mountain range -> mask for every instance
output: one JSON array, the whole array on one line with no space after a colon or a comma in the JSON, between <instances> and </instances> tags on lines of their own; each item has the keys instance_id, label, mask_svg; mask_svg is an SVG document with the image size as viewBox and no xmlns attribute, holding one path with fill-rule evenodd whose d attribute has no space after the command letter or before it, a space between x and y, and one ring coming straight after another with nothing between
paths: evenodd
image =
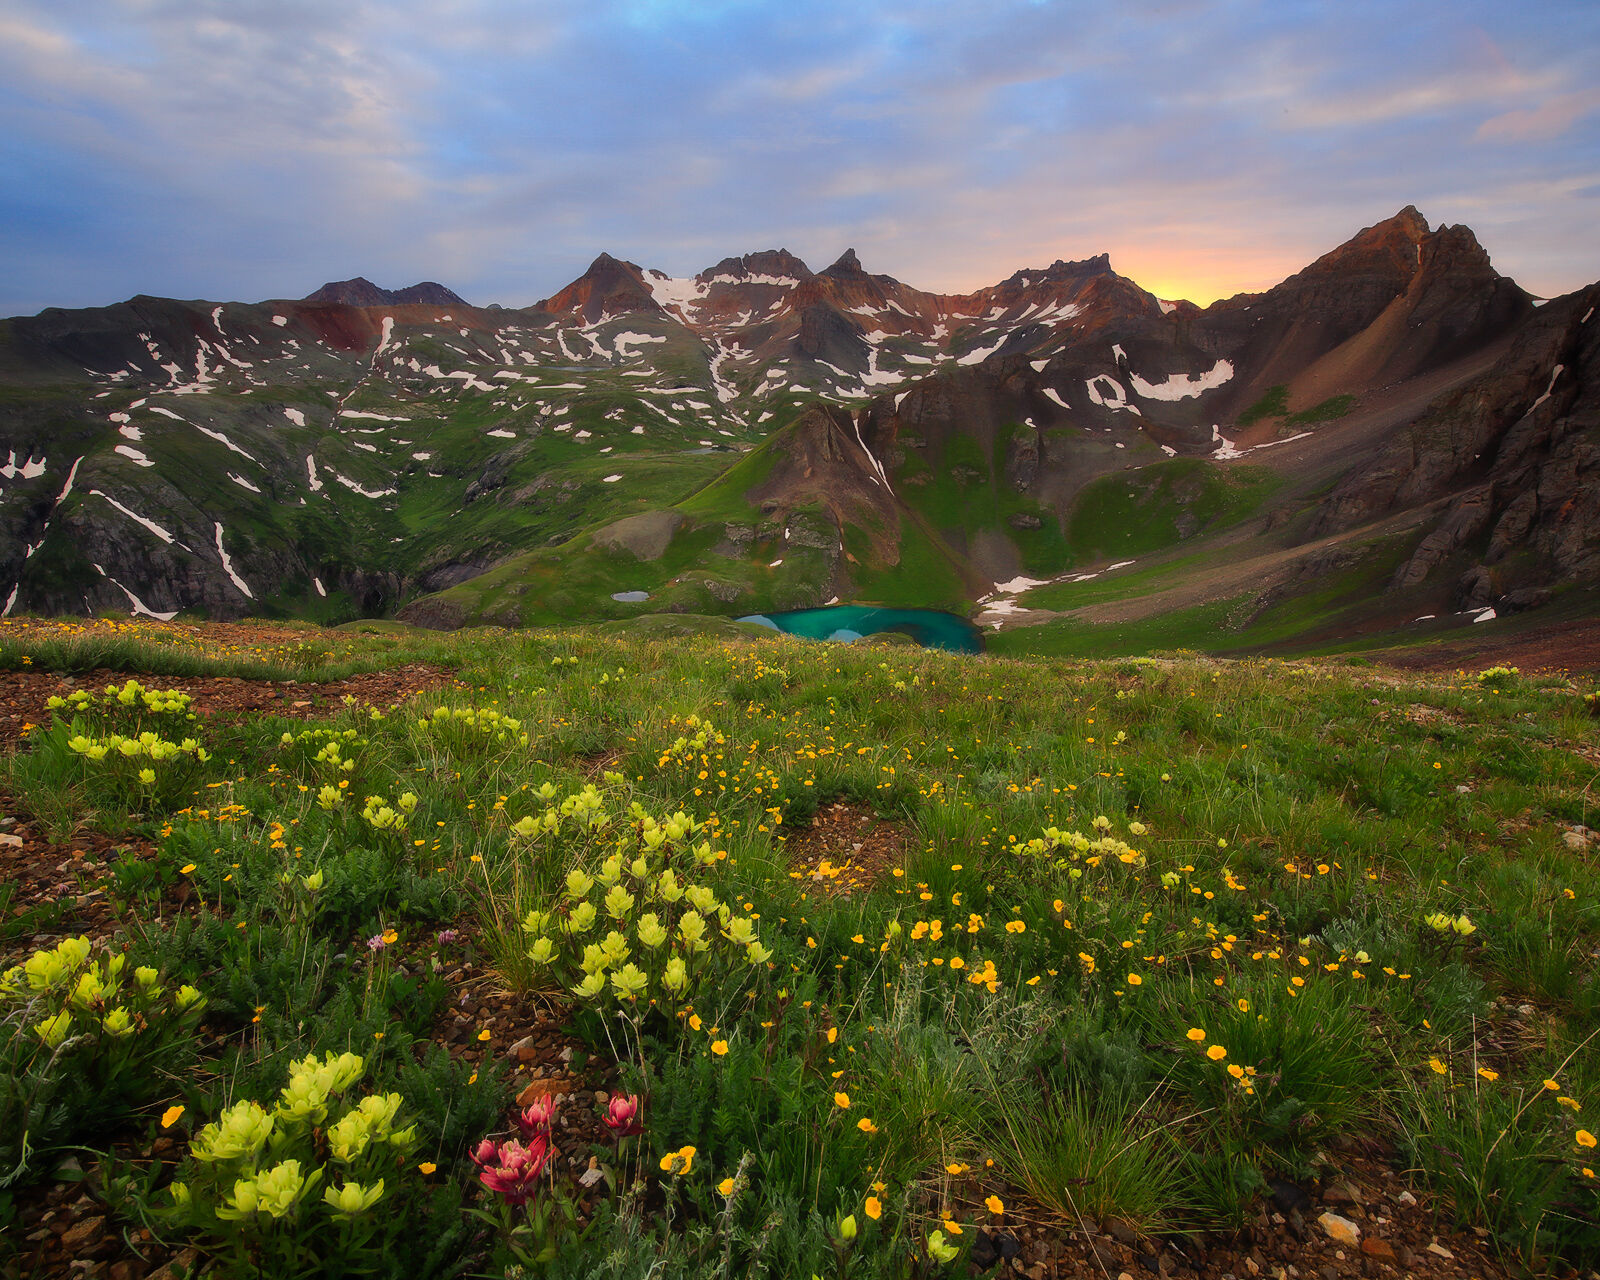
<instances>
[{"instance_id":1,"label":"mountain range","mask_svg":"<svg viewBox=\"0 0 1600 1280\"><path fill-rule=\"evenodd\" d=\"M686 279L601 254L577 281L526 308L475 307L431 281L391 292L360 278L327 284L304 299L224 304L143 297L105 308L48 311L0 323L0 604L9 612L304 616L328 622L391 613L426 625L533 624L659 612L743 614L840 600L952 608L992 627L1032 633L1161 617L1278 640L1455 624L1510 611L1591 612L1600 563L1595 285L1546 302L1499 274L1469 228L1437 228L1412 207L1357 234L1274 288L1201 306L1155 297L1099 257L1026 270L968 295L932 294L864 269L853 250L817 273L783 248L728 258Z\"/></svg>"}]
</instances>

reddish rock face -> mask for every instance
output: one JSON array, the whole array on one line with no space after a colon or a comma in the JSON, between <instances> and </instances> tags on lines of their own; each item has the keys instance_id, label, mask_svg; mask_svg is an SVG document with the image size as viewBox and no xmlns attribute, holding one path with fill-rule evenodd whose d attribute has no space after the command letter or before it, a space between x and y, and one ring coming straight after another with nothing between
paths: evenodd
<instances>
[{"instance_id":1,"label":"reddish rock face","mask_svg":"<svg viewBox=\"0 0 1600 1280\"><path fill-rule=\"evenodd\" d=\"M583 275L551 298L534 304L535 309L558 313L573 313L581 316L586 323L595 323L607 316L623 314L632 311L657 312L661 309L645 281L642 269L633 263L618 260L602 252Z\"/></svg>"}]
</instances>

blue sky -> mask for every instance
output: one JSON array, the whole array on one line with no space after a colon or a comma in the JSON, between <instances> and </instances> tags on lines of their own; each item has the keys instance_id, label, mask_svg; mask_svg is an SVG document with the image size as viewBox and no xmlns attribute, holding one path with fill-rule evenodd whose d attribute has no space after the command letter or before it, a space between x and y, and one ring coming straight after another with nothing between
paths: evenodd
<instances>
[{"instance_id":1,"label":"blue sky","mask_svg":"<svg viewBox=\"0 0 1600 1280\"><path fill-rule=\"evenodd\" d=\"M1115 267L1161 295L1208 299L1274 283L1358 230L1414 202L1432 222L1470 224L1502 270L1538 294L1562 293L1600 277L1600 5L1589 0L1459 1L1134 0L1101 4L1060 0L591 0L570 5L519 0L0 0L0 315L108 303L139 293L224 300L301 296L327 280L362 274L389 288L435 278L477 303L525 304L555 292L602 250L682 276L728 255L783 245L819 268L853 245L867 267L931 290L964 291L1048 261L1108 251Z\"/></svg>"}]
</instances>

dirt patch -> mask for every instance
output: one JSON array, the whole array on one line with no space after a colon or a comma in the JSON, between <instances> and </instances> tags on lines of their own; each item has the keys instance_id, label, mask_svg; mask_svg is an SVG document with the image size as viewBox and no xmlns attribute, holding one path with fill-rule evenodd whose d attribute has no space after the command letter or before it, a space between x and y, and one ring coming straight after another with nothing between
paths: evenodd
<instances>
[{"instance_id":1,"label":"dirt patch","mask_svg":"<svg viewBox=\"0 0 1600 1280\"><path fill-rule=\"evenodd\" d=\"M1435 671L1473 670L1492 665L1518 666L1525 675L1535 671L1600 674L1600 619L1573 619L1529 629L1518 634L1498 636L1475 633L1422 648L1375 652L1366 656L1402 670Z\"/></svg>"},{"instance_id":2,"label":"dirt patch","mask_svg":"<svg viewBox=\"0 0 1600 1280\"><path fill-rule=\"evenodd\" d=\"M809 827L793 832L785 841L793 878L810 881L817 892L843 897L888 879L901 866L910 843L910 833L901 825L880 819L865 807L837 801L820 809Z\"/></svg>"},{"instance_id":3,"label":"dirt patch","mask_svg":"<svg viewBox=\"0 0 1600 1280\"><path fill-rule=\"evenodd\" d=\"M0 751L14 748L21 738L24 724L48 725L51 713L46 704L51 696L64 697L78 689L96 691L134 679L149 689L180 689L193 699L192 710L204 719L238 719L262 713L301 720L331 714L350 696L362 705L387 709L419 693L445 686L454 680L454 673L440 666L418 663L329 682L252 680L236 677L174 677L100 669L82 676L30 671L0 672Z\"/></svg>"}]
</instances>

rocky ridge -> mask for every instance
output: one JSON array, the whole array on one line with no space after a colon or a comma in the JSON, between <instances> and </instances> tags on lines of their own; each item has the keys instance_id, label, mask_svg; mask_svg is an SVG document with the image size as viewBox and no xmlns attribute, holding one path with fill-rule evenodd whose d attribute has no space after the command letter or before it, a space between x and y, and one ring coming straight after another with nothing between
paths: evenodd
<instances>
[{"instance_id":1,"label":"rocky ridge","mask_svg":"<svg viewBox=\"0 0 1600 1280\"><path fill-rule=\"evenodd\" d=\"M1226 485L1239 460L1301 479L1288 462L1310 446L1261 451L1314 436L1324 491L1273 516L1284 545L1353 533L1400 510L1437 505L1390 587L1474 608L1533 604L1594 567L1591 290L1539 307L1494 268L1468 228L1433 228L1411 207L1357 235L1274 289L1201 307L1158 299L1096 257L1023 272L966 296L931 294L866 270L851 249L819 273L782 248L725 260L680 280L604 254L566 288L526 309L475 309L439 285L386 292L361 279L328 284L302 301L220 305L145 298L87 312L48 311L0 325L0 377L15 390L0 416L0 606L45 611L384 613L427 591L465 591L487 571L561 544L588 555L585 532L646 511L678 510L673 546L696 546L710 514L744 532L705 541L698 597L663 588L657 606L727 612L835 597L882 598L909 555L943 584L929 603L972 602L995 583L1048 579L1082 561L1080 522L1114 475L1204 463L1194 494ZM1342 423L1431 378L1445 389L1423 413L1360 439ZM1177 537L1203 536L1221 526L1197 507L1173 517ZM786 559L780 545L796 520L820 546ZM599 596L571 606L616 616ZM476 617L471 603L439 616Z\"/></svg>"}]
</instances>

